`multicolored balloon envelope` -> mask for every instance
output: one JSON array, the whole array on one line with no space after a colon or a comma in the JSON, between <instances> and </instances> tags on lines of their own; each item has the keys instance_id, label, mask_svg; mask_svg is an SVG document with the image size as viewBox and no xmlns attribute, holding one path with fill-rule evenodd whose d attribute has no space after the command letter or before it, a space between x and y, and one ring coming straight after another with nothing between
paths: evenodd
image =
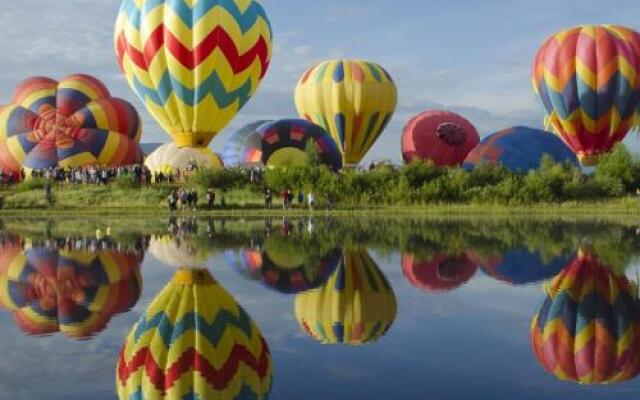
<instances>
[{"instance_id":1,"label":"multicolored balloon envelope","mask_svg":"<svg viewBox=\"0 0 640 400\"><path fill-rule=\"evenodd\" d=\"M337 344L360 345L376 341L388 332L396 317L397 307L396 297L391 286L376 264L365 251L345 253L343 262L333 274L325 285L319 288L297 295L295 301L295 313L301 328L314 339L324 344Z\"/></svg>"},{"instance_id":2,"label":"multicolored balloon envelope","mask_svg":"<svg viewBox=\"0 0 640 400\"><path fill-rule=\"evenodd\" d=\"M568 162L579 166L579 162L573 152L557 137L550 133L541 130L524 127L514 127L491 135L483 140L467 157L464 162L464 168L472 169L481 164L494 165L500 164L514 172L527 172L540 167L543 156L547 155L557 162Z\"/></svg>"},{"instance_id":3,"label":"multicolored balloon envelope","mask_svg":"<svg viewBox=\"0 0 640 400\"><path fill-rule=\"evenodd\" d=\"M640 33L624 27L611 25L584 25L561 31L545 41L538 53L534 62L532 77L534 91L547 113L547 122L578 156L584 165L594 165L598 161L598 156L611 150L615 144L623 140L627 134L639 121L636 114L640 103Z\"/></svg>"},{"instance_id":4,"label":"multicolored balloon envelope","mask_svg":"<svg viewBox=\"0 0 640 400\"><path fill-rule=\"evenodd\" d=\"M70 75L59 82L49 78L36 77L25 80L15 89L11 103L0 110L0 166L15 172L22 167L39 170L55 167L78 167L88 165L100 165L115 166L142 163L143 154L138 144L141 134L141 122L138 114L132 105L123 100L112 97L106 87L96 78L86 75Z\"/></svg>"},{"instance_id":5,"label":"multicolored balloon envelope","mask_svg":"<svg viewBox=\"0 0 640 400\"><path fill-rule=\"evenodd\" d=\"M575 253L571 254L570 253L558 254L551 256L544 256L538 251L533 251L526 248L515 248L506 251L501 254L494 254L487 256L483 256L475 252L469 252L471 259L488 275L500 281L513 285L523 285L537 283L554 277L570 264L575 257Z\"/></svg>"},{"instance_id":6,"label":"multicolored balloon envelope","mask_svg":"<svg viewBox=\"0 0 640 400\"><path fill-rule=\"evenodd\" d=\"M30 335L42 335L61 332L72 338L79 339L90 338L103 330L113 315L127 311L135 305L143 288L139 270L142 259L136 255L107 251L93 253L60 251L47 248L30 248L15 254L8 264L2 266L0 278L0 298L5 306L14 313L15 319L21 330Z\"/></svg>"},{"instance_id":7,"label":"multicolored balloon envelope","mask_svg":"<svg viewBox=\"0 0 640 400\"><path fill-rule=\"evenodd\" d=\"M342 149L344 165L356 165L361 161L387 126L395 111L397 103L397 88L391 77L384 68L372 62L357 60L330 60L315 65L305 72L298 83L295 93L296 106L300 116L319 125L329 132Z\"/></svg>"},{"instance_id":8,"label":"multicolored balloon envelope","mask_svg":"<svg viewBox=\"0 0 640 400\"><path fill-rule=\"evenodd\" d=\"M439 292L450 291L458 288L471 280L477 271L477 265L464 253L455 255L437 254L430 257L419 257L411 253L407 253L402 256L402 264L403 272L408 281L415 287L428 292Z\"/></svg>"},{"instance_id":9,"label":"multicolored balloon envelope","mask_svg":"<svg viewBox=\"0 0 640 400\"><path fill-rule=\"evenodd\" d=\"M337 144L323 128L313 123L303 120L290 119L265 123L256 129L261 138L261 146L259 150L262 155L262 163L267 166L279 167L308 165L309 159L305 151L308 142L312 142L321 162L335 170L342 169L342 157Z\"/></svg>"},{"instance_id":10,"label":"multicolored balloon envelope","mask_svg":"<svg viewBox=\"0 0 640 400\"><path fill-rule=\"evenodd\" d=\"M582 251L578 258L550 283L546 299L531 323L531 342L536 358L547 371L561 380L577 382L583 384L612 384L629 380L640 374L640 305L631 284L624 275L618 275L612 269L604 265L589 251Z\"/></svg>"},{"instance_id":11,"label":"multicolored balloon envelope","mask_svg":"<svg viewBox=\"0 0 640 400\"><path fill-rule=\"evenodd\" d=\"M218 170L223 169L223 164L220 157L214 153L207 147L199 148L184 147L180 148L174 143L168 143L159 147L146 158L145 164L150 171L167 174L175 173L178 170L185 172L191 163L195 163L198 168L204 168Z\"/></svg>"},{"instance_id":12,"label":"multicolored balloon envelope","mask_svg":"<svg viewBox=\"0 0 640 400\"><path fill-rule=\"evenodd\" d=\"M253 165L262 163L261 138L260 134L257 132L257 128L272 120L261 120L249 124L232 134L225 144L222 150L221 155L224 165L228 167Z\"/></svg>"},{"instance_id":13,"label":"multicolored balloon envelope","mask_svg":"<svg viewBox=\"0 0 640 400\"><path fill-rule=\"evenodd\" d=\"M206 147L215 135L225 127L254 94L266 73L271 59L272 33L267 14L257 0L202 0L196 1L144 0L123 0L117 20L114 37L116 54L129 84L154 117L180 147Z\"/></svg>"},{"instance_id":14,"label":"multicolored balloon envelope","mask_svg":"<svg viewBox=\"0 0 640 400\"><path fill-rule=\"evenodd\" d=\"M342 252L338 249L333 249L319 258L310 256L300 249L270 246L268 240L263 250L255 250L251 249L238 252L232 250L225 252L225 258L229 264L243 275L250 279L263 282L266 286L287 294L295 294L316 288L324 284L335 270L342 260Z\"/></svg>"},{"instance_id":15,"label":"multicolored balloon envelope","mask_svg":"<svg viewBox=\"0 0 640 400\"><path fill-rule=\"evenodd\" d=\"M163 264L177 268L188 267L195 268L200 267L208 261L212 254L212 249L186 240L180 240L169 235L164 236L155 236L151 239L148 250L151 255Z\"/></svg>"},{"instance_id":16,"label":"multicolored balloon envelope","mask_svg":"<svg viewBox=\"0 0 640 400\"><path fill-rule=\"evenodd\" d=\"M120 353L116 375L118 396L121 400L140 399L268 399L272 384L272 366L269 348L260 331L251 318L227 291L215 281L206 269L178 270L173 279L155 298L145 313L132 328Z\"/></svg>"},{"instance_id":17,"label":"multicolored balloon envelope","mask_svg":"<svg viewBox=\"0 0 640 400\"><path fill-rule=\"evenodd\" d=\"M448 111L432 110L420 114L409 121L405 127L402 138L402 152L403 158L406 163L416 160L430 161L439 167L461 165L471 150L477 146L480 141L480 137L476 129L470 122L460 115Z\"/></svg>"}]
</instances>

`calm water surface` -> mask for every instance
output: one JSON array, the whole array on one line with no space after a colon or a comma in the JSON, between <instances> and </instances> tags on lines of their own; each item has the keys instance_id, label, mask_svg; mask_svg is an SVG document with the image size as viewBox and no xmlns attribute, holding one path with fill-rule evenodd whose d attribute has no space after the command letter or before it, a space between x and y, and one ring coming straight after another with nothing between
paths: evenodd
<instances>
[{"instance_id":1,"label":"calm water surface","mask_svg":"<svg viewBox=\"0 0 640 400\"><path fill-rule=\"evenodd\" d=\"M640 253L640 241L635 227L597 222L450 220L265 220L81 221L27 221L3 220L0 262L0 348L1 358L0 399L116 399L116 364L126 336L179 267L205 267L247 312L263 334L272 354L272 399L459 399L480 398L517 399L636 399L640 392L640 309L637 304L637 257Z\"/></svg>"}]
</instances>

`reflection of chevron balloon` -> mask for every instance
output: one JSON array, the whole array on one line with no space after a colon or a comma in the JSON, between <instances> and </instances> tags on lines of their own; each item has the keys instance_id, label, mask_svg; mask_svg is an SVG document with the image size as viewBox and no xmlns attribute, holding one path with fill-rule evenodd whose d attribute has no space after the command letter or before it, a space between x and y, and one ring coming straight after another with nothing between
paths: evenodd
<instances>
[{"instance_id":1,"label":"reflection of chevron balloon","mask_svg":"<svg viewBox=\"0 0 640 400\"><path fill-rule=\"evenodd\" d=\"M640 99L640 34L624 27L607 25L586 25L565 30L551 37L543 44L536 57L533 69L533 88L548 114L548 122L574 151L585 165L596 164L598 155L610 151L615 144L623 140L633 126Z\"/></svg>"},{"instance_id":2,"label":"reflection of chevron balloon","mask_svg":"<svg viewBox=\"0 0 640 400\"><path fill-rule=\"evenodd\" d=\"M237 131L233 133L226 143L222 150L221 155L225 166L229 167L234 166L258 164L262 162L261 141L261 135L257 132L257 128L271 120L261 120L249 124Z\"/></svg>"},{"instance_id":3,"label":"reflection of chevron balloon","mask_svg":"<svg viewBox=\"0 0 640 400\"><path fill-rule=\"evenodd\" d=\"M111 96L106 87L94 77L83 75L73 75L63 79L59 82L48 78L36 77L25 80L16 88L11 104L0 110L0 165L14 171L22 167L41 170L53 167L76 167L96 164L113 166L142 163L142 152L138 144L141 133L140 118L133 106L125 101Z\"/></svg>"},{"instance_id":4,"label":"reflection of chevron balloon","mask_svg":"<svg viewBox=\"0 0 640 400\"><path fill-rule=\"evenodd\" d=\"M387 333L395 319L397 308L396 298L391 286L376 264L366 252L345 253L343 262L322 287L296 295L295 312L299 323L304 331L316 340L324 344L337 344L360 345L375 341Z\"/></svg>"},{"instance_id":5,"label":"reflection of chevron balloon","mask_svg":"<svg viewBox=\"0 0 640 400\"><path fill-rule=\"evenodd\" d=\"M305 72L298 83L295 94L296 107L300 116L323 127L341 147L343 154L343 162L347 165L359 164L389 123L397 105L397 88L391 77L384 68L372 62L353 60L329 60L312 67Z\"/></svg>"},{"instance_id":6,"label":"reflection of chevron balloon","mask_svg":"<svg viewBox=\"0 0 640 400\"><path fill-rule=\"evenodd\" d=\"M548 295L531 325L531 337L533 350L538 360L547 371L562 380L573 381L585 384L601 384L622 382L637 376L640 371L640 307L632 286L625 276L616 274L612 269L601 264L594 256L587 252L581 252L574 262L555 278L548 289Z\"/></svg>"},{"instance_id":7,"label":"reflection of chevron balloon","mask_svg":"<svg viewBox=\"0 0 640 400\"><path fill-rule=\"evenodd\" d=\"M70 337L80 339L90 337L102 331L113 315L128 311L138 300L142 284L139 269L141 261L139 256L109 251L94 253L58 251L46 248L31 248L15 255L6 265L2 266L0 278L0 298L6 307L13 312L18 326L29 335L51 334L59 331Z\"/></svg>"},{"instance_id":8,"label":"reflection of chevron balloon","mask_svg":"<svg viewBox=\"0 0 640 400\"><path fill-rule=\"evenodd\" d=\"M253 0L123 0L115 30L115 46L118 59L130 85L154 117L171 136L179 147L204 147L224 128L255 93L270 64L272 34L267 15L260 4Z\"/></svg>"},{"instance_id":9,"label":"reflection of chevron balloon","mask_svg":"<svg viewBox=\"0 0 640 400\"><path fill-rule=\"evenodd\" d=\"M267 399L272 383L271 357L267 343L251 318L225 289L221 287L205 269L178 270L172 281L161 291L129 334L120 354L116 375L118 395L121 400L140 399Z\"/></svg>"}]
</instances>

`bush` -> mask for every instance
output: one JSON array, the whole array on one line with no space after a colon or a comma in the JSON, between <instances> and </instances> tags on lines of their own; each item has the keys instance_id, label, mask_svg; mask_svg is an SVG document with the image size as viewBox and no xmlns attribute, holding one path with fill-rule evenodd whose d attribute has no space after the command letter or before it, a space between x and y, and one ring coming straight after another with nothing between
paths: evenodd
<instances>
[{"instance_id":1,"label":"bush","mask_svg":"<svg viewBox=\"0 0 640 400\"><path fill-rule=\"evenodd\" d=\"M25 192L33 190L44 190L45 180L40 178L35 178L33 179L24 180L18 184L17 184L15 188L17 192Z\"/></svg>"},{"instance_id":2,"label":"bush","mask_svg":"<svg viewBox=\"0 0 640 400\"><path fill-rule=\"evenodd\" d=\"M596 177L601 179L604 178L616 181L623 185L627 191L632 191L640 186L640 166L638 162L623 144L618 144L611 153L602 156L596 169Z\"/></svg>"},{"instance_id":3,"label":"bush","mask_svg":"<svg viewBox=\"0 0 640 400\"><path fill-rule=\"evenodd\" d=\"M211 188L209 187L220 189L227 191L236 188L242 188L250 183L249 175L246 171L239 168L234 168L218 170L202 168L195 173L191 179L192 182L204 189Z\"/></svg>"},{"instance_id":4,"label":"bush","mask_svg":"<svg viewBox=\"0 0 640 400\"><path fill-rule=\"evenodd\" d=\"M115 186L120 189L131 189L140 187L140 183L133 174L124 174L126 175L117 176L113 182Z\"/></svg>"}]
</instances>

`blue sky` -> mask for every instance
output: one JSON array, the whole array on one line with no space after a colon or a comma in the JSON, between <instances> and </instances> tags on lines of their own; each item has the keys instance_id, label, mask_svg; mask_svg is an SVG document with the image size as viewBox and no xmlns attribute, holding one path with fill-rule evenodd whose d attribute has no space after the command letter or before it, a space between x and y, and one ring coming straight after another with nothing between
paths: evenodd
<instances>
[{"instance_id":1,"label":"blue sky","mask_svg":"<svg viewBox=\"0 0 640 400\"><path fill-rule=\"evenodd\" d=\"M537 48L546 37L563 28L584 23L616 23L640 30L640 6L634 0L504 0L482 1L460 0L352 0L348 2L335 0L262 0L274 27L275 43L272 65L264 82L257 94L230 125L213 143L214 148L221 146L230 132L255 119L294 117L293 90L301 73L314 62L333 57L346 57L371 59L385 66L399 85L399 106L395 118L366 159L400 159L400 136L403 125L413 115L430 107L446 108L462 113L478 127L482 135L517 124L540 127L543 116L533 96L529 81L530 65ZM0 22L5 31L0 40L4 56L0 65L0 102L7 102L15 85L22 79L32 75L44 75L58 78L77 72L92 74L105 81L114 94L134 102L145 119L143 142L159 142L169 140L129 89L119 71L112 48L113 25L120 2L116 0L23 0L4 2ZM635 151L640 150L640 142L635 133L626 140Z\"/></svg>"}]
</instances>

